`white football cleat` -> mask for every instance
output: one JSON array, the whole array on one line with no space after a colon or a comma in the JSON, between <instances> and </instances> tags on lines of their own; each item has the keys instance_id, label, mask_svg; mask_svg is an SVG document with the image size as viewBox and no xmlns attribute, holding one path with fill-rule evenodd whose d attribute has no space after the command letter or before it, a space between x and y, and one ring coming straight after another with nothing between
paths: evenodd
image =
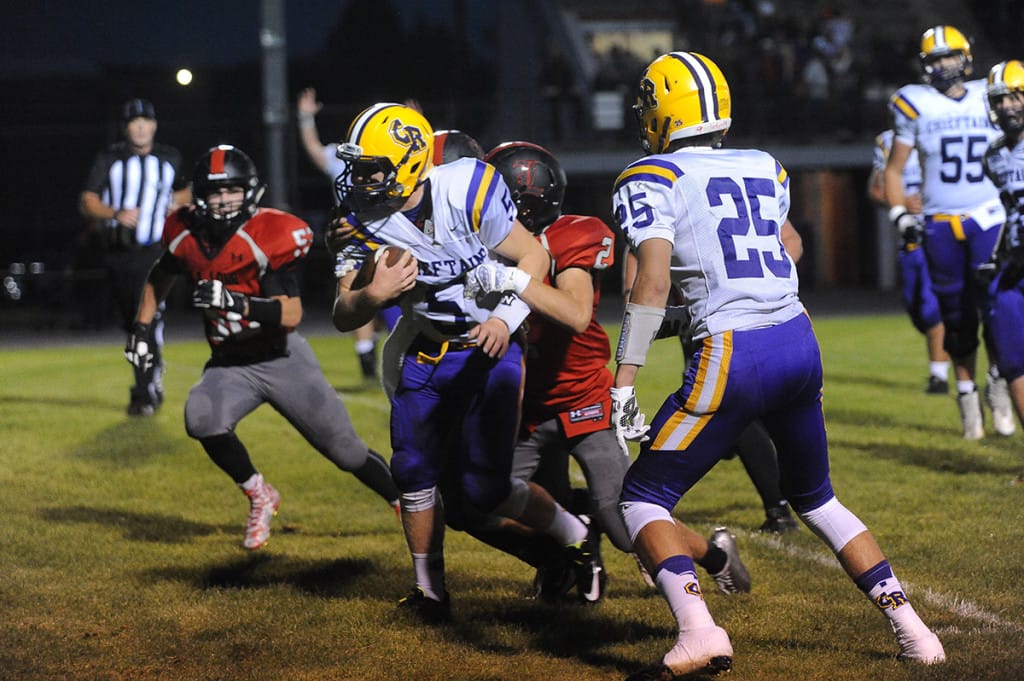
<instances>
[{"instance_id":1,"label":"white football cleat","mask_svg":"<svg viewBox=\"0 0 1024 681\"><path fill-rule=\"evenodd\" d=\"M242 488L250 502L250 507L243 546L248 549L255 550L266 544L269 538L271 518L276 515L280 504L280 496L277 490L260 476L255 487L250 490Z\"/></svg>"},{"instance_id":2,"label":"white football cleat","mask_svg":"<svg viewBox=\"0 0 1024 681\"><path fill-rule=\"evenodd\" d=\"M900 646L899 661L910 662L928 665L944 663L946 659L943 646L937 636L928 629L923 634L905 638L897 636Z\"/></svg>"},{"instance_id":3,"label":"white football cleat","mask_svg":"<svg viewBox=\"0 0 1024 681\"><path fill-rule=\"evenodd\" d=\"M989 373L985 389L985 395L986 401L992 412L994 430L1001 436L1012 436L1016 429L1015 417L1009 392L1008 384L1005 378L994 377Z\"/></svg>"},{"instance_id":4,"label":"white football cleat","mask_svg":"<svg viewBox=\"0 0 1024 681\"><path fill-rule=\"evenodd\" d=\"M675 646L664 656L662 663L678 676L698 672L711 675L731 670L732 666L733 649L727 632L721 627L714 626L704 628L684 631L679 633Z\"/></svg>"},{"instance_id":5,"label":"white football cleat","mask_svg":"<svg viewBox=\"0 0 1024 681\"><path fill-rule=\"evenodd\" d=\"M957 396L958 405L960 412L964 439L971 440L978 440L984 437L983 419L981 410L980 397L977 390L970 393L962 393Z\"/></svg>"}]
</instances>

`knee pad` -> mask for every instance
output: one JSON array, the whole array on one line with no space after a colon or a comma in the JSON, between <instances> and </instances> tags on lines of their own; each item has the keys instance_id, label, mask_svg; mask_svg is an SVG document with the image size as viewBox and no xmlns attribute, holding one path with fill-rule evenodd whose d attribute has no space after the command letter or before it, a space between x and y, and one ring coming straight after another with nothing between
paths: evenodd
<instances>
[{"instance_id":1,"label":"knee pad","mask_svg":"<svg viewBox=\"0 0 1024 681\"><path fill-rule=\"evenodd\" d=\"M631 543L635 544L636 538L640 531L648 524L655 521L662 520L674 523L670 511L661 506L647 502L633 501L620 503L620 509Z\"/></svg>"},{"instance_id":2,"label":"knee pad","mask_svg":"<svg viewBox=\"0 0 1024 681\"><path fill-rule=\"evenodd\" d=\"M960 329L951 329L948 325L945 329L945 333L943 341L943 348L953 357L962 357L967 356L975 352L979 346L979 342L976 331L972 333L968 333L964 330Z\"/></svg>"},{"instance_id":3,"label":"knee pad","mask_svg":"<svg viewBox=\"0 0 1024 681\"><path fill-rule=\"evenodd\" d=\"M797 513L814 533L826 543L837 554L851 540L859 534L867 530L866 526L851 512L847 509L833 496L830 500L815 509Z\"/></svg>"},{"instance_id":4,"label":"knee pad","mask_svg":"<svg viewBox=\"0 0 1024 681\"><path fill-rule=\"evenodd\" d=\"M507 497L492 510L494 514L509 518L516 519L520 517L526 508L530 495L529 487L527 482L514 477L511 481L510 491Z\"/></svg>"},{"instance_id":5,"label":"knee pad","mask_svg":"<svg viewBox=\"0 0 1024 681\"><path fill-rule=\"evenodd\" d=\"M432 508L436 505L438 497L436 485L425 489L412 492L402 493L400 497L401 510L404 512L416 512L428 510Z\"/></svg>"}]
</instances>

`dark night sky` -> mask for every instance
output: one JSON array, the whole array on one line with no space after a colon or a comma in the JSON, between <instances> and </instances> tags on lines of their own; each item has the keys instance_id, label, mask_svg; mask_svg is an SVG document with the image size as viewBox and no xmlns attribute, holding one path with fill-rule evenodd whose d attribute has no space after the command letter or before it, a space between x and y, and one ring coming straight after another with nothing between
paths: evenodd
<instances>
[{"instance_id":1,"label":"dark night sky","mask_svg":"<svg viewBox=\"0 0 1024 681\"><path fill-rule=\"evenodd\" d=\"M256 0L177 0L173 2L151 2L139 0L14 0L0 6L0 23L3 39L0 43L0 68L4 73L90 71L99 64L143 64L177 66L227 65L259 56L260 1ZM307 56L322 47L346 2L342 0L287 0L285 4L288 52L291 58ZM389 0L406 23L421 17L432 23L449 21L452 3L441 0Z\"/></svg>"}]
</instances>

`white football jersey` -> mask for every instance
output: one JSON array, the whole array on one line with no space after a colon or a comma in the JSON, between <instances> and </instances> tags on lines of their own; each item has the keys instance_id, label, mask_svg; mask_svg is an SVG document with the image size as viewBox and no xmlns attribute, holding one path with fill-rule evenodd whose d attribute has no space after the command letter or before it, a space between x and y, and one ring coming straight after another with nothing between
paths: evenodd
<instances>
[{"instance_id":1,"label":"white football jersey","mask_svg":"<svg viewBox=\"0 0 1024 681\"><path fill-rule=\"evenodd\" d=\"M1009 147L1006 137L1001 137L992 144L985 155L985 168L987 174L1001 193L1008 212L1006 223L1007 229L1007 237L1011 246L1016 247L1021 245L1022 229L1024 218L1024 140L1019 141L1015 147Z\"/></svg>"},{"instance_id":2,"label":"white football jersey","mask_svg":"<svg viewBox=\"0 0 1024 681\"><path fill-rule=\"evenodd\" d=\"M919 162L916 148L911 151L903 171L902 176L905 194L910 195L920 194L922 182L921 168ZM873 169L880 172L884 171L892 145L894 134L893 130L889 129L882 132L876 136L873 154Z\"/></svg>"},{"instance_id":3,"label":"white football jersey","mask_svg":"<svg viewBox=\"0 0 1024 681\"><path fill-rule=\"evenodd\" d=\"M690 316L690 338L697 339L733 330L745 330L783 323L804 311L799 298L796 266L783 247L780 233L789 211L789 182L786 170L769 154L756 150L736 150L689 147L670 153L647 156L629 165L615 181L613 197L614 214L632 249L651 237L665 239L673 244L671 278L681 291Z\"/></svg>"},{"instance_id":4,"label":"white football jersey","mask_svg":"<svg viewBox=\"0 0 1024 681\"><path fill-rule=\"evenodd\" d=\"M397 212L386 217L357 225L355 238L361 249L349 249L338 257L359 260L383 245L394 245L409 249L418 262L417 290L402 299L403 313L411 315L421 330L435 338L463 338L470 325L484 321L491 316L492 310L464 297L465 273L490 258L489 251L500 244L509 234L518 214L507 186L493 166L473 158L465 158L435 167L430 171L428 191L414 215ZM489 304L513 306L524 320L530 308L513 294L508 294ZM411 220L423 221L422 229Z\"/></svg>"},{"instance_id":5,"label":"white football jersey","mask_svg":"<svg viewBox=\"0 0 1024 681\"><path fill-rule=\"evenodd\" d=\"M889 106L893 113L896 140L917 149L922 170L922 196L924 214L931 215L939 213L960 215L969 214L985 229L1003 220L1001 208L994 214L991 209L998 206L998 197L994 186L984 173L982 161L986 148L1000 133L988 117L985 98L986 83L983 79L964 82L966 93L960 100L948 97L931 86L922 84L907 84L894 93Z\"/></svg>"}]
</instances>

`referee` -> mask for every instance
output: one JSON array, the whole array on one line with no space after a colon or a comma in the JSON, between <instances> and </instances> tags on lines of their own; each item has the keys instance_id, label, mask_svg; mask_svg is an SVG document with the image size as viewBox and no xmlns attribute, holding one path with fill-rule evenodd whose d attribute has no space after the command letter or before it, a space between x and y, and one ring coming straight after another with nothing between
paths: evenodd
<instances>
[{"instance_id":1,"label":"referee","mask_svg":"<svg viewBox=\"0 0 1024 681\"><path fill-rule=\"evenodd\" d=\"M154 351L153 366L136 370L127 413L132 416L146 416L154 414L163 399L161 378L162 366L163 323L160 313L148 329L132 329L141 293L150 268L161 252L161 236L166 216L179 207L191 202L191 194L180 174L181 156L176 148L154 142L157 125L153 104L143 99L130 99L122 107L123 140L109 146L96 156L80 197L80 211L101 234L105 249L104 263L107 270L114 300L126 331L129 335L144 333Z\"/></svg>"}]
</instances>

